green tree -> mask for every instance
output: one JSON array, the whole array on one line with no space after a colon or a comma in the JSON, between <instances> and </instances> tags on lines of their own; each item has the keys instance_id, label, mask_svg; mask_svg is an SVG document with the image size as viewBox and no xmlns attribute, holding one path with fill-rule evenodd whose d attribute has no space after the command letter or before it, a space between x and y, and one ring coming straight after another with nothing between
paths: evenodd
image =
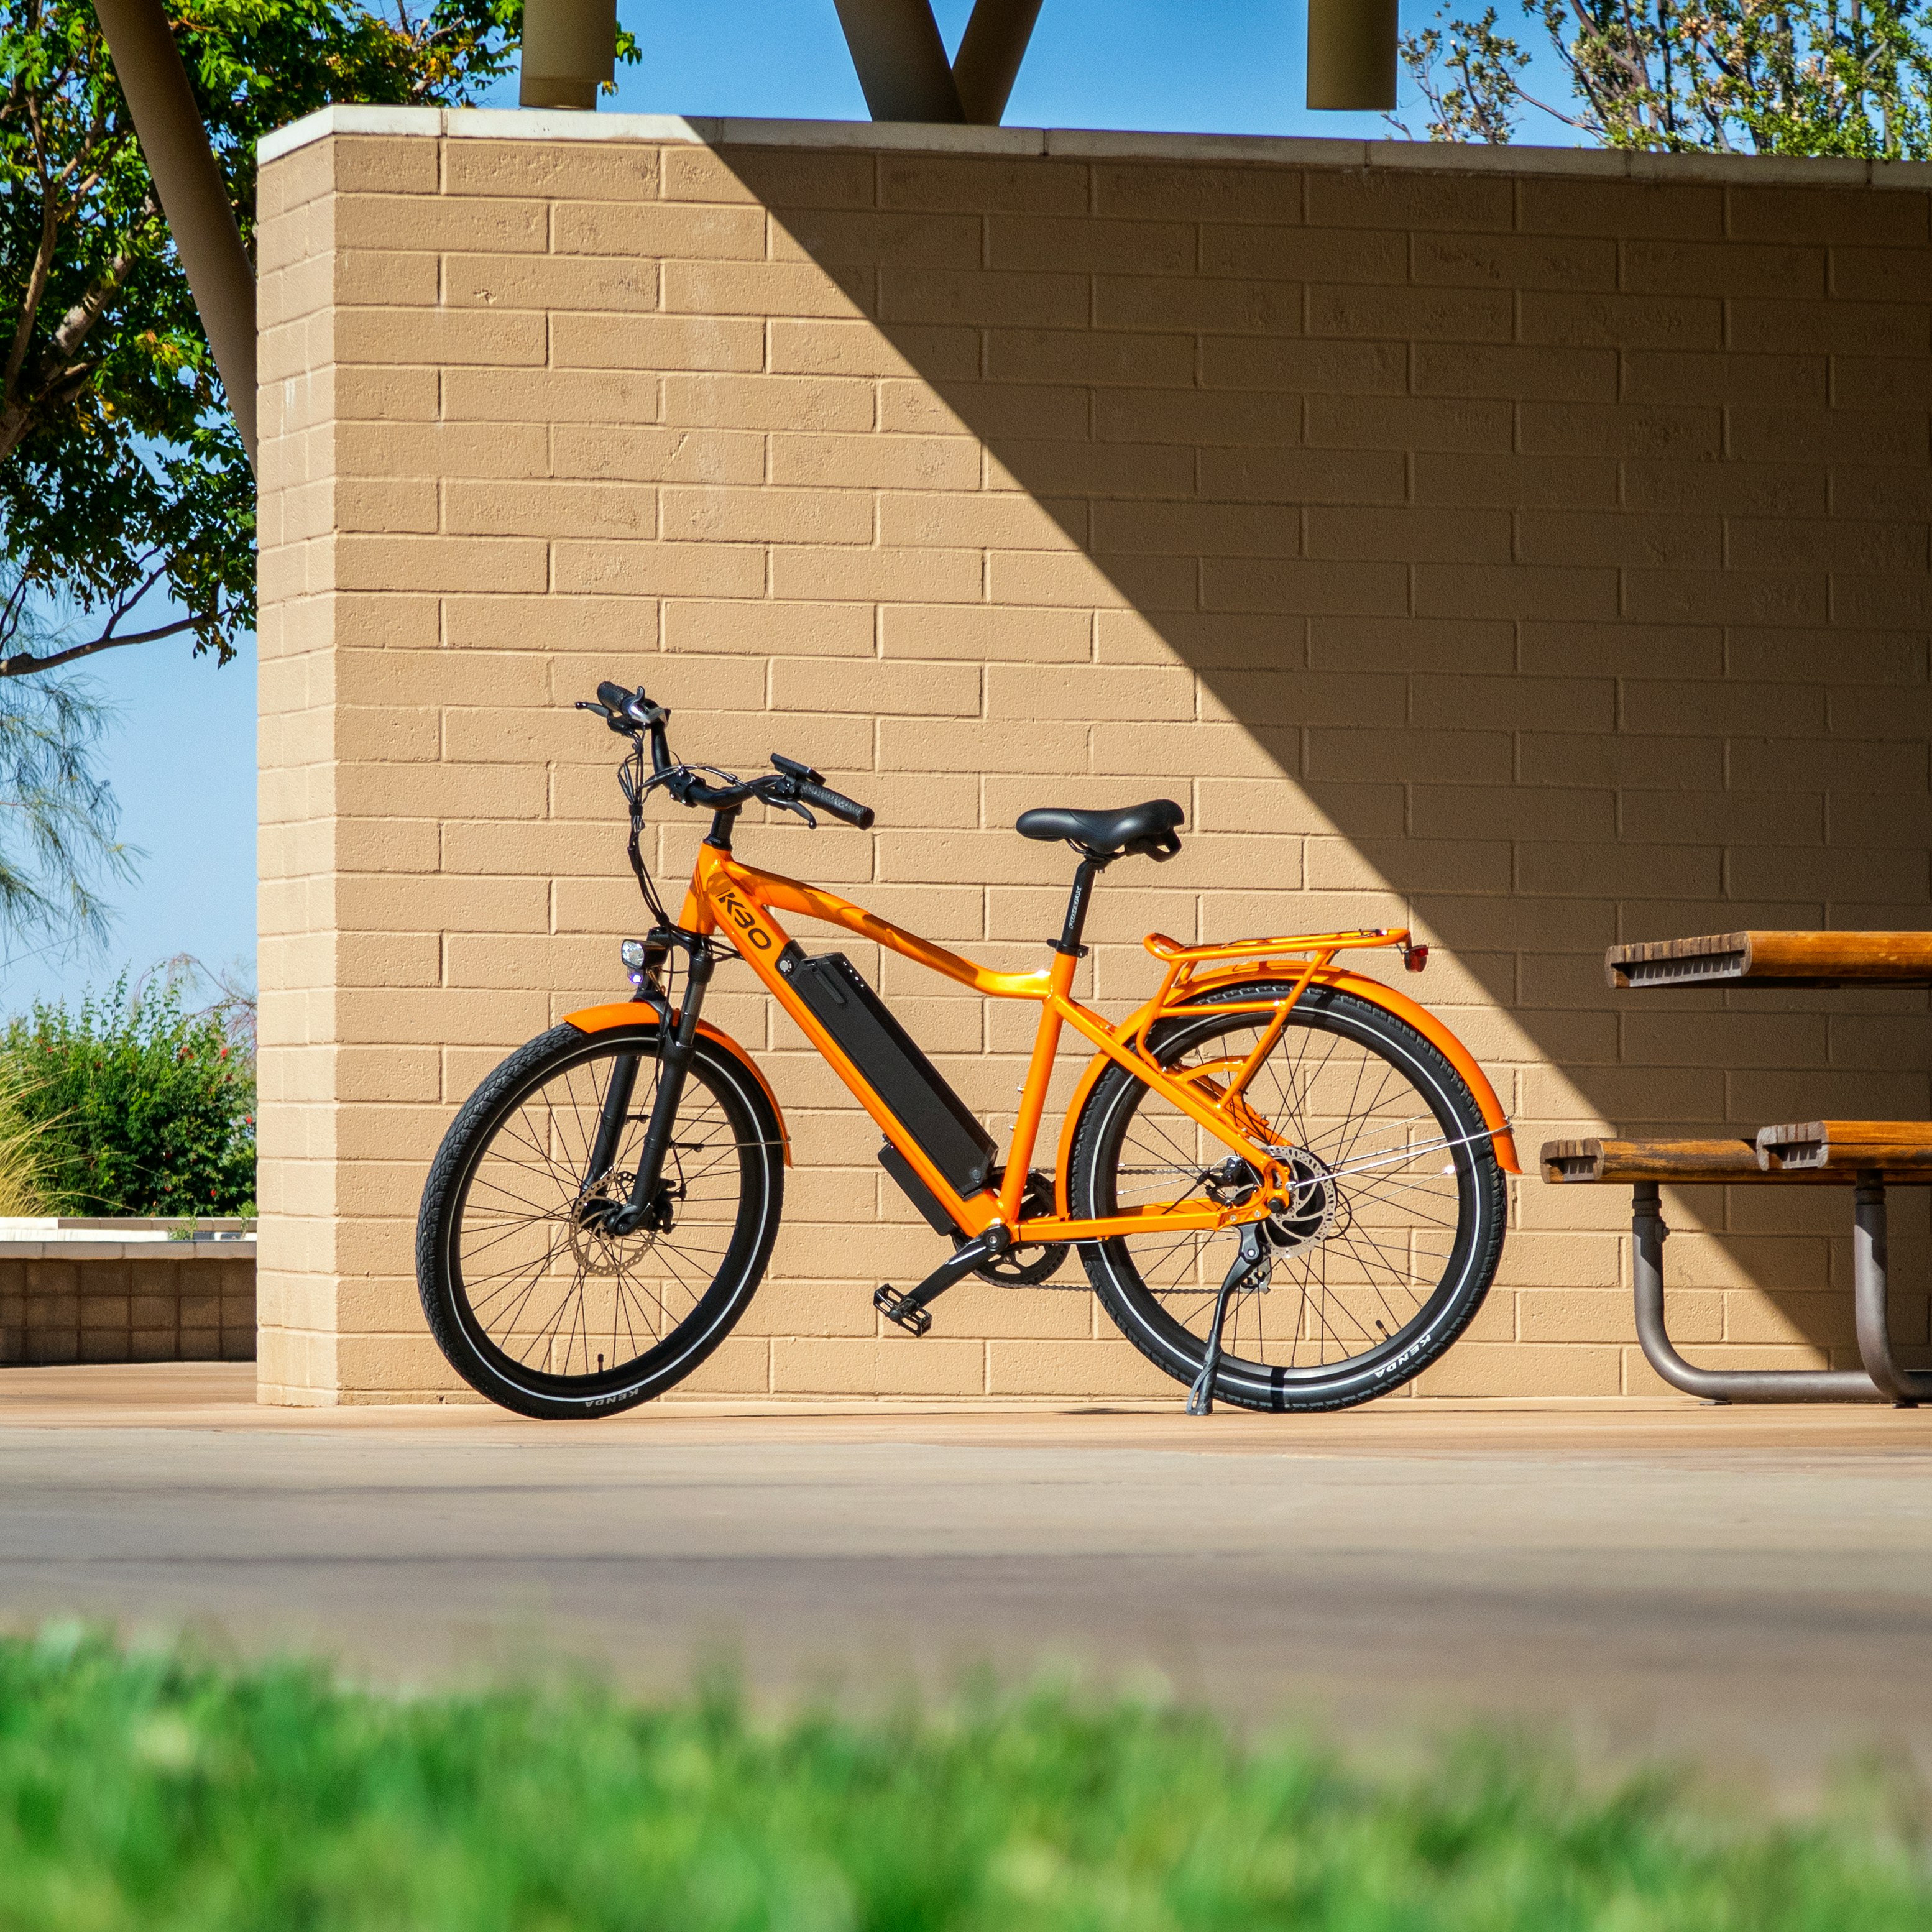
<instances>
[{"instance_id":1,"label":"green tree","mask_svg":"<svg viewBox=\"0 0 1932 1932\"><path fill-rule=\"evenodd\" d=\"M105 937L106 914L101 889L130 874L133 853L113 837L117 811L110 788L92 769L92 752L110 714L83 681L56 676L0 686L0 928L14 938L46 938L52 942Z\"/></svg>"},{"instance_id":2,"label":"green tree","mask_svg":"<svg viewBox=\"0 0 1932 1932\"><path fill-rule=\"evenodd\" d=\"M254 484L89 0L14 0L0 16L0 677L34 674L94 652L183 634L224 663L254 623ZM168 10L247 242L253 236L256 141L266 131L332 101L460 103L509 68L520 22L520 0L398 0L382 14L334 0L173 0ZM37 650L27 631L34 609L52 603L74 620Z\"/></svg>"},{"instance_id":3,"label":"green tree","mask_svg":"<svg viewBox=\"0 0 1932 1932\"><path fill-rule=\"evenodd\" d=\"M1531 58L1514 38L1496 32L1497 10L1491 6L1474 23L1459 18L1402 38L1399 44L1402 58L1432 113L1426 131L1432 141L1507 144L1513 136L1522 99L1517 79Z\"/></svg>"},{"instance_id":4,"label":"green tree","mask_svg":"<svg viewBox=\"0 0 1932 1932\"><path fill-rule=\"evenodd\" d=\"M1730 152L1918 160L1932 152L1932 38L1928 38L1926 0L1701 0L1694 7L1665 0L1524 0L1525 14L1537 14L1570 82L1572 100L1563 106L1536 98L1522 86L1531 57L1516 40L1498 32L1496 9L1403 38L1402 56L1432 112L1428 134L1435 140L1509 141L1525 106L1545 111L1606 146L1675 152Z\"/></svg>"}]
</instances>

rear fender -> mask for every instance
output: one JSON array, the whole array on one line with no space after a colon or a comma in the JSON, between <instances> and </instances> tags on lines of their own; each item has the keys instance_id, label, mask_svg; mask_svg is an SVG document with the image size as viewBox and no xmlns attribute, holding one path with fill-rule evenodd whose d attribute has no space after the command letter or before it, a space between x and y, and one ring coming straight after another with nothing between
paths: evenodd
<instances>
[{"instance_id":1,"label":"rear fender","mask_svg":"<svg viewBox=\"0 0 1932 1932\"><path fill-rule=\"evenodd\" d=\"M1343 969L1331 968L1315 971L1310 983L1336 988L1381 1008L1416 1030L1438 1048L1468 1086L1487 1126L1496 1130L1492 1142L1501 1168L1512 1175L1522 1172L1507 1115L1482 1069L1457 1037L1428 1010L1379 981ZM1057 1160L1056 1193L1059 1213L1070 1213L1068 1189L1072 1140L1076 1122L1092 1088L1111 1062L1107 1055L1097 1052L1083 1073L1066 1110ZM1257 976L1251 965L1241 969L1193 981L1183 1006L1199 1004L1201 995L1252 980ZM1150 1001L1115 1029L1112 1037L1124 1043L1134 1037L1150 1014Z\"/></svg>"},{"instance_id":2,"label":"rear fender","mask_svg":"<svg viewBox=\"0 0 1932 1932\"><path fill-rule=\"evenodd\" d=\"M658 1023L655 1011L644 1002L632 1000L592 1006L564 1016L562 1022L587 1035L641 1023L655 1027ZM768 1101L778 1121L784 1164L792 1166L793 1158L788 1132L778 1100L761 1070L746 1050L722 1030L700 1019L696 1029L699 1035L731 1057L751 1075Z\"/></svg>"}]
</instances>

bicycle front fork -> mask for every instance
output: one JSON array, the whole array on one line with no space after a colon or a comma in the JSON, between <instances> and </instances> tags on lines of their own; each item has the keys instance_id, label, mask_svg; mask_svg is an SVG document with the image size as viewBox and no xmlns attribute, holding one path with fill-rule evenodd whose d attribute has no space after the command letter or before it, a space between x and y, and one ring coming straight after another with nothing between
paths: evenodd
<instances>
[{"instance_id":1,"label":"bicycle front fork","mask_svg":"<svg viewBox=\"0 0 1932 1932\"><path fill-rule=\"evenodd\" d=\"M628 1199L604 1214L604 1228L613 1236L622 1236L637 1231L662 1232L670 1226L670 1203L662 1180L664 1165L692 1059L706 990L715 970L716 957L708 943L700 940L692 946L682 1009L674 1017L667 1000L656 1001L661 1026L657 1076L650 1115ZM613 1169L631 1112L641 1055L629 1055L616 1061L601 1111L586 1184L593 1186Z\"/></svg>"}]
</instances>

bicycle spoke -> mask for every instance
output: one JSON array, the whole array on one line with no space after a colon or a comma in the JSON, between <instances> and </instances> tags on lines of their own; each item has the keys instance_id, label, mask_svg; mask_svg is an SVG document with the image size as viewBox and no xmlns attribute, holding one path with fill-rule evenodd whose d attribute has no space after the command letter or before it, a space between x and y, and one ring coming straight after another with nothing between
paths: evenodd
<instances>
[{"instance_id":1,"label":"bicycle spoke","mask_svg":"<svg viewBox=\"0 0 1932 1932\"><path fill-rule=\"evenodd\" d=\"M1246 1103L1268 1120L1284 1164L1298 1176L1294 1199L1319 1204L1318 1226L1294 1225L1286 1245L1273 1250L1264 1283L1238 1292L1228 1306L1223 1356L1253 1366L1316 1372L1382 1348L1411 1330L1436 1294L1462 1224L1461 1178L1429 1168L1457 1139L1399 1064L1352 1034L1292 1016L1249 1082ZM1240 1203L1241 1193L1220 1180L1227 1156L1203 1128L1148 1088L1128 1100L1112 1172L1118 1190L1101 1213L1174 1192L1176 1175L1216 1199ZM1166 1234L1120 1237L1138 1281L1174 1322L1204 1345L1234 1246L1232 1232ZM1265 1022L1233 1015L1178 1057L1169 1070L1227 1081L1264 1034Z\"/></svg>"},{"instance_id":2,"label":"bicycle spoke","mask_svg":"<svg viewBox=\"0 0 1932 1932\"><path fill-rule=\"evenodd\" d=\"M470 1174L452 1260L470 1319L506 1357L528 1370L568 1381L623 1370L661 1346L699 1309L730 1254L744 1209L744 1163L778 1142L734 1126L734 1116L696 1072L688 1076L670 1136L658 1202L634 1232L612 1235L603 1226L604 1215L627 1204L662 1067L654 1054L626 1112L611 1169L590 1181L590 1159L622 1049L614 1047L562 1066L508 1110Z\"/></svg>"}]
</instances>

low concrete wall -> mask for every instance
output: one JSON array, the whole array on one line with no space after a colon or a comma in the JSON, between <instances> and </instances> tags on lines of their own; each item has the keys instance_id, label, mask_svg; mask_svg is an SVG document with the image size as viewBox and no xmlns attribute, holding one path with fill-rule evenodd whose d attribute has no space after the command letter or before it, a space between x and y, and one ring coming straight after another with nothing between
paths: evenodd
<instances>
[{"instance_id":1,"label":"low concrete wall","mask_svg":"<svg viewBox=\"0 0 1932 1932\"><path fill-rule=\"evenodd\" d=\"M1064 904L1067 855L1012 836L1021 808L1175 796L1190 820L1181 857L1108 874L1081 988L1113 1012L1151 985L1145 931L1193 938L1403 923L1437 949L1419 993L1484 1060L1531 1150L1546 1135L1930 1112L1924 995L1609 995L1606 944L1750 926L1928 926L1932 256L1925 166L1094 134L337 109L267 142L261 180L262 1393L278 1402L391 1401L452 1389L417 1310L410 1240L423 1172L453 1108L504 1051L587 1000L622 993L614 942L638 925L607 737L567 707L610 676L670 703L685 755L749 770L786 751L879 808L875 834L748 825L748 858L819 878L996 967L1036 964ZM925 1341L879 1333L870 1290L923 1273L937 1245L872 1164L877 1135L786 1024L727 974L709 1010L770 1070L800 1154L771 1277L693 1392L1036 1396L1171 1394L1081 1293L955 1289ZM1650 1394L1628 1295L1627 1200L1528 1182L1489 1307L1416 1394ZM1845 1202L1706 1190L1671 1202L1678 1334L1726 1366L1852 1360ZM848 943L963 1094L1004 1132L1031 1022ZM1899 1279L1924 1280L1924 1198L1902 1195L1894 1226ZM702 828L664 811L654 857L674 890ZM1924 1296L1898 1298L1900 1340L1924 1342Z\"/></svg>"},{"instance_id":2,"label":"low concrete wall","mask_svg":"<svg viewBox=\"0 0 1932 1932\"><path fill-rule=\"evenodd\" d=\"M255 1239L248 1226L133 1220L0 1223L0 1366L252 1360L256 1354Z\"/></svg>"}]
</instances>

